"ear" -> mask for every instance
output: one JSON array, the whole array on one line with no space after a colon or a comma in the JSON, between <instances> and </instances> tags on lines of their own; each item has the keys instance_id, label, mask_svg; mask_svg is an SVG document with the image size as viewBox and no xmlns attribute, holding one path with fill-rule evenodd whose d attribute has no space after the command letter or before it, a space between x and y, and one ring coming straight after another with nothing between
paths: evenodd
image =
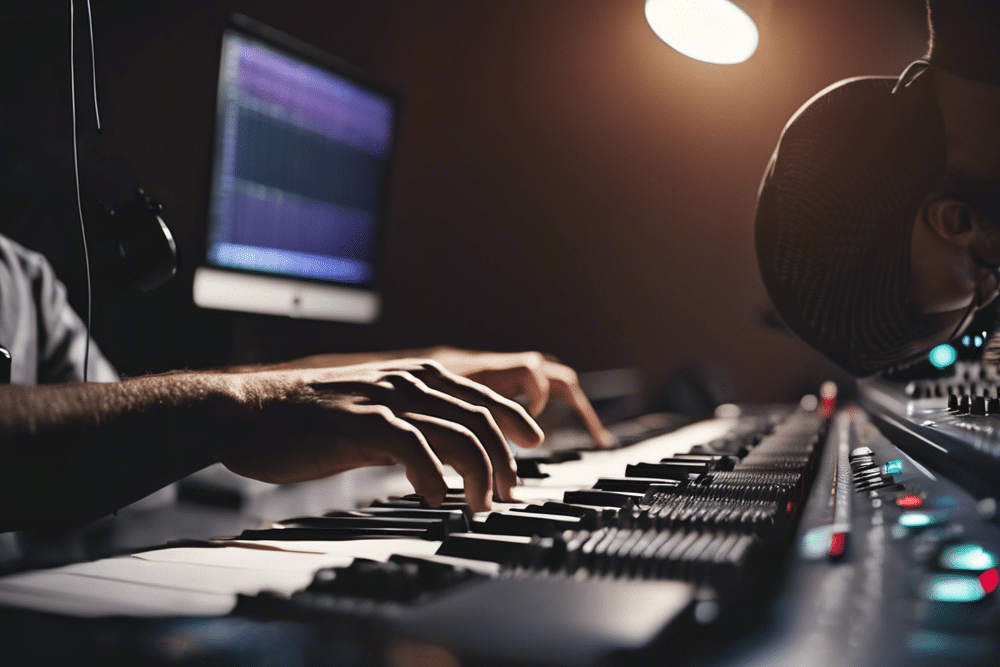
<instances>
[{"instance_id":1,"label":"ear","mask_svg":"<svg viewBox=\"0 0 1000 667\"><path fill-rule=\"evenodd\" d=\"M973 212L966 203L954 198L940 198L931 200L925 204L922 216L935 235L950 245L966 248L971 246L977 234L977 225L973 225Z\"/></svg>"}]
</instances>

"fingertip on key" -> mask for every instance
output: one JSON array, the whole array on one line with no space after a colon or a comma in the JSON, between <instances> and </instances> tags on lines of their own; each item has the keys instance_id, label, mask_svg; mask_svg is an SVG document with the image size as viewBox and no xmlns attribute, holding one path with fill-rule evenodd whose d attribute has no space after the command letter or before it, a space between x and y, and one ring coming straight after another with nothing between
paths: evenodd
<instances>
[{"instance_id":1,"label":"fingertip on key","mask_svg":"<svg viewBox=\"0 0 1000 667\"><path fill-rule=\"evenodd\" d=\"M603 428L599 435L598 442L599 448L606 449L613 449L619 446L619 439L609 431Z\"/></svg>"}]
</instances>

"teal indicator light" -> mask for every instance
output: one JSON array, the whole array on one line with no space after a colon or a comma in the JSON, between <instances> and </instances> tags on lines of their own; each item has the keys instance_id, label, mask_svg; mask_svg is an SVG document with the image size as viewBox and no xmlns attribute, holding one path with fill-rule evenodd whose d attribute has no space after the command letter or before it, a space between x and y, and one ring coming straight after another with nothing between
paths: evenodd
<instances>
[{"instance_id":1,"label":"teal indicator light","mask_svg":"<svg viewBox=\"0 0 1000 667\"><path fill-rule=\"evenodd\" d=\"M942 602L973 602L983 599L986 593L977 577L962 575L941 574L929 576L925 582L923 594L927 600Z\"/></svg>"},{"instance_id":2,"label":"teal indicator light","mask_svg":"<svg viewBox=\"0 0 1000 667\"><path fill-rule=\"evenodd\" d=\"M903 470L903 460L892 460L887 462L883 467L885 474L893 475L901 473Z\"/></svg>"},{"instance_id":3,"label":"teal indicator light","mask_svg":"<svg viewBox=\"0 0 1000 667\"><path fill-rule=\"evenodd\" d=\"M963 543L946 547L941 553L939 560L941 567L951 570L982 571L996 567L996 559L992 554L976 544Z\"/></svg>"},{"instance_id":4,"label":"teal indicator light","mask_svg":"<svg viewBox=\"0 0 1000 667\"><path fill-rule=\"evenodd\" d=\"M984 341L982 337L978 335L974 337L974 346L978 348L982 346Z\"/></svg>"},{"instance_id":5,"label":"teal indicator light","mask_svg":"<svg viewBox=\"0 0 1000 667\"><path fill-rule=\"evenodd\" d=\"M938 521L930 514L916 512L903 514L898 520L899 525L912 528L915 527L923 527L931 525Z\"/></svg>"},{"instance_id":6,"label":"teal indicator light","mask_svg":"<svg viewBox=\"0 0 1000 667\"><path fill-rule=\"evenodd\" d=\"M942 344L933 348L929 353L929 360L931 364L938 368L942 369L953 365L957 359L957 352L954 347L948 344Z\"/></svg>"}]
</instances>

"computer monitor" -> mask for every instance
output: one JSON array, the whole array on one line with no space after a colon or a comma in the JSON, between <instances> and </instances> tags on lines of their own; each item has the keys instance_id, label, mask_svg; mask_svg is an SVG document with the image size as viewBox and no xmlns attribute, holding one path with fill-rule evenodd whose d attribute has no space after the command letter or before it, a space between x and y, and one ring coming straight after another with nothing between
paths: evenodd
<instances>
[{"instance_id":1,"label":"computer monitor","mask_svg":"<svg viewBox=\"0 0 1000 667\"><path fill-rule=\"evenodd\" d=\"M219 73L215 136L204 264L195 270L194 301L200 307L368 324L378 318L381 302L377 289L389 174L398 117L398 98L392 91L351 66L275 30L242 16L235 16L223 32Z\"/></svg>"}]
</instances>

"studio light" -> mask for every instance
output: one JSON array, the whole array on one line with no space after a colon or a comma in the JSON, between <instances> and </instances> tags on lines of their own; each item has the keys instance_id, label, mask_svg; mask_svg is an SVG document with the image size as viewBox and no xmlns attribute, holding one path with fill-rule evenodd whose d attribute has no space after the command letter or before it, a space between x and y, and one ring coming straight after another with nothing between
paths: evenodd
<instances>
[{"instance_id":1,"label":"studio light","mask_svg":"<svg viewBox=\"0 0 1000 667\"><path fill-rule=\"evenodd\" d=\"M750 14L731 0L646 0L645 13L647 21L656 35L675 50L693 59L716 64L737 64L745 61L753 55L757 48L760 37L758 28ZM756 4L750 1L743 6Z\"/></svg>"}]
</instances>

